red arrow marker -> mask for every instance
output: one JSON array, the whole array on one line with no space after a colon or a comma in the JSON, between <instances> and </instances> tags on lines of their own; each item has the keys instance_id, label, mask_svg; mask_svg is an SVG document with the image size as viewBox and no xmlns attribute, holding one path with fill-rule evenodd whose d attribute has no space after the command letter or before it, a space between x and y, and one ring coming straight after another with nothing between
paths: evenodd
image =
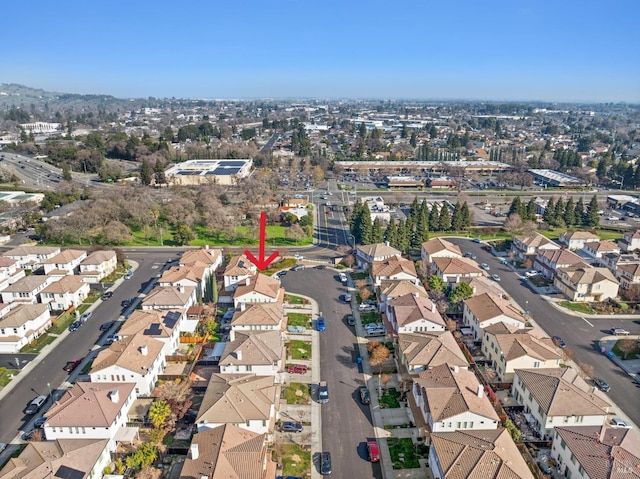
<instances>
[{"instance_id":1,"label":"red arrow marker","mask_svg":"<svg viewBox=\"0 0 640 479\"><path fill-rule=\"evenodd\" d=\"M272 262L277 258L279 254L278 251L273 252L269 257L265 259L266 228L266 213L261 211L260 220L260 232L259 255L259 259L256 259L254 255L249 251L245 249L245 254L250 261L260 270L265 270L269 265Z\"/></svg>"}]
</instances>

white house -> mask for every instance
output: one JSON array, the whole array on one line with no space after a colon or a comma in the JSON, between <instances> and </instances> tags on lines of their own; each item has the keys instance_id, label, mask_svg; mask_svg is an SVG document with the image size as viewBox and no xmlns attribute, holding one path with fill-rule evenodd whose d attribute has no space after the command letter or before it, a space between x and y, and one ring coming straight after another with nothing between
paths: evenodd
<instances>
[{"instance_id":1,"label":"white house","mask_svg":"<svg viewBox=\"0 0 640 479\"><path fill-rule=\"evenodd\" d=\"M594 259L600 264L602 264L602 259L603 255L608 254L619 254L621 251L619 246L615 242L611 241L600 241L596 242L592 242L586 243L582 250L585 254Z\"/></svg>"},{"instance_id":2,"label":"white house","mask_svg":"<svg viewBox=\"0 0 640 479\"><path fill-rule=\"evenodd\" d=\"M257 270L256 266L244 255L234 256L230 259L228 264L223 273L224 289L226 291L233 291L237 288L238 284L246 284L246 279L255 275Z\"/></svg>"},{"instance_id":3,"label":"white house","mask_svg":"<svg viewBox=\"0 0 640 479\"><path fill-rule=\"evenodd\" d=\"M414 262L399 256L393 256L389 258L381 261L374 261L370 267L370 275L373 281L374 286L380 285L383 280L409 280L419 285L420 281L417 276Z\"/></svg>"},{"instance_id":4,"label":"white house","mask_svg":"<svg viewBox=\"0 0 640 479\"><path fill-rule=\"evenodd\" d=\"M586 231L567 231L559 236L559 242L563 244L570 250L575 251L580 250L584 247L586 243L593 242L597 242L601 240L596 234Z\"/></svg>"},{"instance_id":5,"label":"white house","mask_svg":"<svg viewBox=\"0 0 640 479\"><path fill-rule=\"evenodd\" d=\"M513 241L511 249L516 259L523 262L528 260L533 262L537 253L543 250L560 249L560 245L548 239L539 233L535 232L529 235L516 236Z\"/></svg>"},{"instance_id":6,"label":"white house","mask_svg":"<svg viewBox=\"0 0 640 479\"><path fill-rule=\"evenodd\" d=\"M208 248L210 247L208 245L203 248L195 250L189 250L183 253L179 261L180 266L204 265L206 268L206 277L213 277L217 268L222 264L223 257L221 249Z\"/></svg>"},{"instance_id":7,"label":"white house","mask_svg":"<svg viewBox=\"0 0 640 479\"><path fill-rule=\"evenodd\" d=\"M203 265L193 265L191 266L175 266L164 271L158 282L158 286L163 287L176 286L192 287L196 289L195 295L199 300L203 299L208 287L206 283L207 274L207 268Z\"/></svg>"},{"instance_id":8,"label":"white house","mask_svg":"<svg viewBox=\"0 0 640 479\"><path fill-rule=\"evenodd\" d=\"M618 241L623 252L632 252L640 249L640 229L632 232L625 232L622 239Z\"/></svg>"},{"instance_id":9,"label":"white house","mask_svg":"<svg viewBox=\"0 0 640 479\"><path fill-rule=\"evenodd\" d=\"M404 367L408 373L412 374L444 364L449 364L449 366L457 366L461 368L468 368L468 362L450 331L431 331L429 332L405 333L398 334L397 342L398 346L398 360Z\"/></svg>"},{"instance_id":10,"label":"white house","mask_svg":"<svg viewBox=\"0 0 640 479\"><path fill-rule=\"evenodd\" d=\"M513 326L519 329L524 328L526 322L523 313L512 304L498 296L488 293L484 293L477 296L472 297L464 301L464 307L463 320L464 324L472 329L475 340L481 340L483 336L483 329L493 324L500 322Z\"/></svg>"},{"instance_id":11,"label":"white house","mask_svg":"<svg viewBox=\"0 0 640 479\"><path fill-rule=\"evenodd\" d=\"M79 271L79 265L87 256L86 251L82 250L67 249L54 256L43 261L42 262L45 274L58 274L63 273L68 275L72 275Z\"/></svg>"},{"instance_id":12,"label":"white house","mask_svg":"<svg viewBox=\"0 0 640 479\"><path fill-rule=\"evenodd\" d=\"M483 272L478 266L476 262L468 258L446 257L434 257L432 263L432 273L442 278L445 282L452 286L456 285L463 281L467 282L476 277L483 276Z\"/></svg>"},{"instance_id":13,"label":"white house","mask_svg":"<svg viewBox=\"0 0 640 479\"><path fill-rule=\"evenodd\" d=\"M13 259L18 263L18 267L22 269L36 270L42 266L42 262L57 255L61 251L59 247L41 246L19 246L3 253L3 256Z\"/></svg>"},{"instance_id":14,"label":"white house","mask_svg":"<svg viewBox=\"0 0 640 479\"><path fill-rule=\"evenodd\" d=\"M81 277L73 275L74 276L64 276L57 281L50 284L40 292L40 296L41 302L47 304L52 311L64 311L72 307L78 307L88 296L90 291L90 287L88 283L83 282Z\"/></svg>"},{"instance_id":15,"label":"white house","mask_svg":"<svg viewBox=\"0 0 640 479\"><path fill-rule=\"evenodd\" d=\"M383 280L377 288L377 297L379 303L383 304L395 298L409 294L417 294L428 299L428 295L422 284L415 284L414 282L407 280Z\"/></svg>"},{"instance_id":16,"label":"white house","mask_svg":"<svg viewBox=\"0 0 640 479\"><path fill-rule=\"evenodd\" d=\"M51 319L49 309L46 304L18 304L0 318L0 352L5 353L17 353L25 346L43 334L51 325Z\"/></svg>"},{"instance_id":17,"label":"white house","mask_svg":"<svg viewBox=\"0 0 640 479\"><path fill-rule=\"evenodd\" d=\"M231 329L237 331L256 331L279 330L283 330L283 305L281 302L271 303L243 303L240 303L240 310L234 312L231 322Z\"/></svg>"},{"instance_id":18,"label":"white house","mask_svg":"<svg viewBox=\"0 0 640 479\"><path fill-rule=\"evenodd\" d=\"M464 256L459 246L441 238L433 238L421 244L421 260L423 265L431 264L434 257L456 257L460 258Z\"/></svg>"},{"instance_id":19,"label":"white house","mask_svg":"<svg viewBox=\"0 0 640 479\"><path fill-rule=\"evenodd\" d=\"M180 326L185 317L185 310L134 310L118 331L118 335L124 338L140 334L157 340L165 344L162 350L163 357L172 354L179 348Z\"/></svg>"},{"instance_id":20,"label":"white house","mask_svg":"<svg viewBox=\"0 0 640 479\"><path fill-rule=\"evenodd\" d=\"M404 333L434 331L444 331L446 327L445 321L440 314L436 307L435 303L429 299L421 296L416 293L402 296L391 300L387 303L386 308L387 318L397 333Z\"/></svg>"},{"instance_id":21,"label":"white house","mask_svg":"<svg viewBox=\"0 0 640 479\"><path fill-rule=\"evenodd\" d=\"M229 374L252 373L258 376L270 375L275 377L282 369L282 363L285 356L284 344L281 331L238 331L231 329L229 336L229 341L224 344L224 349L220 356L219 365L221 374Z\"/></svg>"},{"instance_id":22,"label":"white house","mask_svg":"<svg viewBox=\"0 0 640 479\"><path fill-rule=\"evenodd\" d=\"M31 275L24 277L10 285L0 292L3 303L21 302L22 303L35 303L39 302L41 292L50 284L54 282L56 278L44 275Z\"/></svg>"},{"instance_id":23,"label":"white house","mask_svg":"<svg viewBox=\"0 0 640 479\"><path fill-rule=\"evenodd\" d=\"M387 243L378 243L376 244L359 246L356 251L356 262L359 268L368 269L371 264L375 261L382 261L393 256L401 256L401 251L398 250L392 247Z\"/></svg>"},{"instance_id":24,"label":"white house","mask_svg":"<svg viewBox=\"0 0 640 479\"><path fill-rule=\"evenodd\" d=\"M25 276L25 271L18 267L18 262L15 260L4 256L0 256L0 290L4 289L10 284L14 283Z\"/></svg>"},{"instance_id":25,"label":"white house","mask_svg":"<svg viewBox=\"0 0 640 479\"><path fill-rule=\"evenodd\" d=\"M196 294L196 288L192 286L185 286L180 285L176 286L159 286L153 289L142 301L142 309L145 310L157 309L174 310L186 309L197 303Z\"/></svg>"},{"instance_id":26,"label":"white house","mask_svg":"<svg viewBox=\"0 0 640 479\"><path fill-rule=\"evenodd\" d=\"M79 273L84 282L92 284L98 283L115 271L117 267L117 256L115 251L109 250L99 250L91 253L79 264Z\"/></svg>"}]
</instances>

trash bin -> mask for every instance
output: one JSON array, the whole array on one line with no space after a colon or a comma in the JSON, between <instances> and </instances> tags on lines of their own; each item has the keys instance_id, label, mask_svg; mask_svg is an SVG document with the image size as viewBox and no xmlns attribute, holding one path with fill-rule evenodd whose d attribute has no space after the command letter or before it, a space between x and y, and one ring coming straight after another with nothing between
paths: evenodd
<instances>
[{"instance_id":1,"label":"trash bin","mask_svg":"<svg viewBox=\"0 0 640 479\"><path fill-rule=\"evenodd\" d=\"M607 357L610 359L612 359L614 355L614 353L613 352L609 352L608 354L607 352Z\"/></svg>"}]
</instances>

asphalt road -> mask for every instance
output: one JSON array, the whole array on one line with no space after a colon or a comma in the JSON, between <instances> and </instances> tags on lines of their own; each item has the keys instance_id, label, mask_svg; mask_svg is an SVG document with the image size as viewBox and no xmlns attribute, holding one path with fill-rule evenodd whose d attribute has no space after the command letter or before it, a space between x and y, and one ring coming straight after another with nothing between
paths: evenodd
<instances>
[{"instance_id":1,"label":"asphalt road","mask_svg":"<svg viewBox=\"0 0 640 479\"><path fill-rule=\"evenodd\" d=\"M112 299L108 301L100 300L91 317L83 326L76 331L67 335L47 356L32 369L0 403L0 442L10 443L19 432L27 430L30 422L43 414L50 405L50 400L36 416L25 416L24 411L29 401L38 395L49 393L48 383L54 395L61 393L60 387L68 378L68 374L62 369L68 360L83 358L97 347L96 342L106 334L99 331L100 324L117 319L122 312L121 303L125 298L138 296L160 272L167 259L175 259L176 250L158 250L154 252L134 252L127 256L138 262L139 266L133 278L123 282L114 292ZM72 374L73 378L79 373L80 367Z\"/></svg>"},{"instance_id":2,"label":"asphalt road","mask_svg":"<svg viewBox=\"0 0 640 479\"><path fill-rule=\"evenodd\" d=\"M607 335L611 327L621 327L633 334L640 334L640 324L631 320L614 319L607 317L600 319L588 319L561 312L551 305L528 287L520 283L519 276L507 267L499 264L498 258L482 249L481 245L464 238L448 238L448 240L460 246L463 252L471 252L477 255L477 263L486 263L491 267L489 274L498 273L501 278L501 285L507 292L523 309L528 309L534 321L550 336L557 335L563 338L575 355L574 359L575 363L586 363L594 368L594 376L603 378L612 386L608 395L629 417L636 424L640 424L640 408L638 404L639 385L613 362L602 355L598 347L598 340Z\"/></svg>"},{"instance_id":3,"label":"asphalt road","mask_svg":"<svg viewBox=\"0 0 640 479\"><path fill-rule=\"evenodd\" d=\"M327 382L330 399L329 403L322 405L322 440L323 450L331 452L333 477L348 478L383 478L379 464L372 464L367 460L366 441L375 438L369 406L361 406L356 390L365 383L356 363L357 351L354 329L348 326L344 317L352 312L350 306L339 299L347 291L332 270L307 269L300 271L290 271L282 280L282 284L288 292L303 294L312 297L318 302L319 308L326 321L326 330L319 335L321 379Z\"/></svg>"}]
</instances>

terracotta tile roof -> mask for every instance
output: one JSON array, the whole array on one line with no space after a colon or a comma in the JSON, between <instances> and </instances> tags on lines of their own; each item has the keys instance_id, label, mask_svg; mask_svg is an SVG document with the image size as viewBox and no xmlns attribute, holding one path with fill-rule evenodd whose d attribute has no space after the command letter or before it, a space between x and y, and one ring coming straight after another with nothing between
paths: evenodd
<instances>
[{"instance_id":1,"label":"terracotta tile roof","mask_svg":"<svg viewBox=\"0 0 640 479\"><path fill-rule=\"evenodd\" d=\"M551 263L557 265L569 265L581 263L584 264L585 260L575 253L567 249L559 249L557 250L542 250L538 252L538 255L547 259Z\"/></svg>"},{"instance_id":2,"label":"terracotta tile roof","mask_svg":"<svg viewBox=\"0 0 640 479\"><path fill-rule=\"evenodd\" d=\"M65 391L61 398L46 412L47 425L53 427L110 427L114 422L121 411L124 403L129 397L136 387L136 383L108 383L76 382L73 387ZM117 395L113 395L113 391L117 391Z\"/></svg>"},{"instance_id":3,"label":"terracotta tile roof","mask_svg":"<svg viewBox=\"0 0 640 479\"><path fill-rule=\"evenodd\" d=\"M512 333L500 334L495 334L496 343L507 361L526 356L544 361L549 360L561 360L562 356L557 351L555 346L550 338L540 338L533 335L523 334L524 330L518 330ZM525 331L533 331L533 329L528 329Z\"/></svg>"},{"instance_id":4,"label":"terracotta tile roof","mask_svg":"<svg viewBox=\"0 0 640 479\"><path fill-rule=\"evenodd\" d=\"M184 314L184 310L134 310L130 317L124 322L117 334L125 337L132 336L139 334L156 338L166 338L171 337L181 318Z\"/></svg>"},{"instance_id":5,"label":"terracotta tile roof","mask_svg":"<svg viewBox=\"0 0 640 479\"><path fill-rule=\"evenodd\" d=\"M611 479L636 478L640 477L640 438L634 429L611 428L606 426L574 426L572 427L556 427L555 431L565 443L585 472L585 476L594 479Z\"/></svg>"},{"instance_id":6,"label":"terracotta tile roof","mask_svg":"<svg viewBox=\"0 0 640 479\"><path fill-rule=\"evenodd\" d=\"M270 331L233 331L231 335L233 339L225 343L224 349L218 362L222 366L239 365L270 366L276 361L284 357L284 344L282 338L282 334L280 330L272 330Z\"/></svg>"},{"instance_id":7,"label":"terracotta tile roof","mask_svg":"<svg viewBox=\"0 0 640 479\"><path fill-rule=\"evenodd\" d=\"M386 257L397 256L401 256L401 251L398 250L384 243L377 243L375 244L358 246L358 250L366 256L374 258Z\"/></svg>"},{"instance_id":8,"label":"terracotta tile roof","mask_svg":"<svg viewBox=\"0 0 640 479\"><path fill-rule=\"evenodd\" d=\"M452 243L444 239L440 238L434 238L424 242L421 246L426 252L431 255L438 252L443 251L448 251L459 256L462 256L462 252L459 246Z\"/></svg>"},{"instance_id":9,"label":"terracotta tile roof","mask_svg":"<svg viewBox=\"0 0 640 479\"><path fill-rule=\"evenodd\" d=\"M49 285L40 292L45 293L61 294L65 293L74 293L80 290L85 284L80 276L70 275L65 275L57 281Z\"/></svg>"},{"instance_id":10,"label":"terracotta tile roof","mask_svg":"<svg viewBox=\"0 0 640 479\"><path fill-rule=\"evenodd\" d=\"M138 374L142 374L146 369L150 368L164 347L164 343L151 337L139 333L114 342L109 347L102 350L98 353L92 364L90 375L115 365ZM146 355L142 353L146 345Z\"/></svg>"},{"instance_id":11,"label":"terracotta tile roof","mask_svg":"<svg viewBox=\"0 0 640 479\"><path fill-rule=\"evenodd\" d=\"M444 364L448 364L452 366L468 367L468 363L465 357L450 331L433 331L431 332L401 333L398 336L398 343L404 357L409 365L416 367L425 366L423 367L430 368Z\"/></svg>"},{"instance_id":12,"label":"terracotta tile roof","mask_svg":"<svg viewBox=\"0 0 640 479\"><path fill-rule=\"evenodd\" d=\"M423 390L425 402L434 422L440 422L467 412L472 412L497 422L499 419L493 407L484 393L479 398L477 394L478 387L482 387L472 371L466 369L458 368L457 372L446 363L421 372L414 378L414 382Z\"/></svg>"},{"instance_id":13,"label":"terracotta tile roof","mask_svg":"<svg viewBox=\"0 0 640 479\"><path fill-rule=\"evenodd\" d=\"M567 274L571 283L575 285L584 284L590 285L605 281L609 281L618 284L618 280L616 279L608 268L596 267L592 267L583 263L574 265L564 268L560 268L561 271Z\"/></svg>"},{"instance_id":14,"label":"terracotta tile roof","mask_svg":"<svg viewBox=\"0 0 640 479\"><path fill-rule=\"evenodd\" d=\"M281 296L283 296L284 292L283 288L281 288L279 281L271 277L259 273L247 279L249 284L239 284L234 294L234 299L250 293L255 292L266 296L273 299L275 302Z\"/></svg>"},{"instance_id":15,"label":"terracotta tile roof","mask_svg":"<svg viewBox=\"0 0 640 479\"><path fill-rule=\"evenodd\" d=\"M399 327L405 326L424 319L444 328L447 324L438 311L435 304L430 299L420 296L416 293L414 294L408 294L394 299L390 301L389 306L393 310L395 319Z\"/></svg>"},{"instance_id":16,"label":"terracotta tile roof","mask_svg":"<svg viewBox=\"0 0 640 479\"><path fill-rule=\"evenodd\" d=\"M497 317L503 315L523 323L524 324L525 320L523 314L514 306L505 300L489 293L485 293L471 298L464 301L465 304L477 319L480 323Z\"/></svg>"},{"instance_id":17,"label":"terracotta tile roof","mask_svg":"<svg viewBox=\"0 0 640 479\"><path fill-rule=\"evenodd\" d=\"M275 378L271 376L257 376L253 374L212 374L198 414L197 422L218 423L229 423L236 424L245 423L250 420L260 420L269 421L272 407L280 396L280 384L275 384Z\"/></svg>"},{"instance_id":18,"label":"terracotta tile roof","mask_svg":"<svg viewBox=\"0 0 640 479\"><path fill-rule=\"evenodd\" d=\"M18 457L10 459L8 463L0 470L0 479L40 479L48 477L64 477L64 470L80 471L82 479L89 478L92 470L107 447L109 441L105 439L59 439L55 441L28 442L25 448Z\"/></svg>"},{"instance_id":19,"label":"terracotta tile roof","mask_svg":"<svg viewBox=\"0 0 640 479\"><path fill-rule=\"evenodd\" d=\"M196 283L200 283L204 279L206 268L203 266L174 266L164 272L159 280L159 283L163 284L167 283L173 285L178 283L183 280L189 280Z\"/></svg>"},{"instance_id":20,"label":"terracotta tile roof","mask_svg":"<svg viewBox=\"0 0 640 479\"><path fill-rule=\"evenodd\" d=\"M12 257L23 257L33 255L48 256L57 254L61 251L59 247L40 246L19 246L5 252L3 256Z\"/></svg>"},{"instance_id":21,"label":"terracotta tile roof","mask_svg":"<svg viewBox=\"0 0 640 479\"><path fill-rule=\"evenodd\" d=\"M434 257L433 262L442 273L447 275L481 274L482 270L478 267L477 263L467 258L445 257Z\"/></svg>"},{"instance_id":22,"label":"terracotta tile roof","mask_svg":"<svg viewBox=\"0 0 640 479\"><path fill-rule=\"evenodd\" d=\"M283 316L283 307L282 303L254 303L252 304L248 304L245 310L236 311L232 319L231 326L262 325L272 325L277 326L281 324Z\"/></svg>"},{"instance_id":23,"label":"terracotta tile roof","mask_svg":"<svg viewBox=\"0 0 640 479\"><path fill-rule=\"evenodd\" d=\"M590 249L598 253L619 252L620 248L615 242L611 241L599 241L597 242L591 242L587 244Z\"/></svg>"},{"instance_id":24,"label":"terracotta tile roof","mask_svg":"<svg viewBox=\"0 0 640 479\"><path fill-rule=\"evenodd\" d=\"M81 265L99 265L112 259L116 257L116 252L111 250L99 250L91 253L82 261Z\"/></svg>"},{"instance_id":25,"label":"terracotta tile roof","mask_svg":"<svg viewBox=\"0 0 640 479\"><path fill-rule=\"evenodd\" d=\"M195 286L160 286L155 288L143 299L142 304L144 306L155 306L162 307L167 306L171 307L172 306L180 308L185 306L195 291Z\"/></svg>"},{"instance_id":26,"label":"terracotta tile roof","mask_svg":"<svg viewBox=\"0 0 640 479\"><path fill-rule=\"evenodd\" d=\"M42 264L66 264L78 259L81 257L86 256L86 251L82 250L66 249L51 258L50 258L43 261Z\"/></svg>"},{"instance_id":27,"label":"terracotta tile roof","mask_svg":"<svg viewBox=\"0 0 640 479\"><path fill-rule=\"evenodd\" d=\"M36 319L49 310L48 305L39 303L37 304L20 304L5 314L0 320L0 328L18 328L25 325L29 321Z\"/></svg>"},{"instance_id":28,"label":"terracotta tile roof","mask_svg":"<svg viewBox=\"0 0 640 479\"><path fill-rule=\"evenodd\" d=\"M408 274L417 278L417 274L414 262L398 256L393 256L381 261L374 261L371 265L371 273L373 277L384 276L389 277L403 273Z\"/></svg>"},{"instance_id":29,"label":"terracotta tile roof","mask_svg":"<svg viewBox=\"0 0 640 479\"><path fill-rule=\"evenodd\" d=\"M179 263L181 265L191 265L197 262L201 262L208 265L212 265L219 261L222 251L218 249L206 248L202 248L202 249L186 251L181 257Z\"/></svg>"},{"instance_id":30,"label":"terracotta tile roof","mask_svg":"<svg viewBox=\"0 0 640 479\"><path fill-rule=\"evenodd\" d=\"M506 429L500 428L496 430L471 430L451 432L435 433L431 434L432 445L436 454L445 479L533 479L531 472Z\"/></svg>"},{"instance_id":31,"label":"terracotta tile roof","mask_svg":"<svg viewBox=\"0 0 640 479\"><path fill-rule=\"evenodd\" d=\"M195 460L191 453L185 461L179 479L200 479L204 477L215 479L271 479L275 476L276 465L272 462L265 443L265 434L260 434L240 428L230 424L226 424L195 434L192 439L192 444L197 446L198 456Z\"/></svg>"},{"instance_id":32,"label":"terracotta tile roof","mask_svg":"<svg viewBox=\"0 0 640 479\"><path fill-rule=\"evenodd\" d=\"M248 260L247 256L243 254L244 255L234 256L230 259L228 264L224 272L224 276L248 276L256 274L256 266Z\"/></svg>"},{"instance_id":33,"label":"terracotta tile roof","mask_svg":"<svg viewBox=\"0 0 640 479\"><path fill-rule=\"evenodd\" d=\"M31 276L26 276L20 279L14 283L6 287L2 292L31 292L38 288L44 284L51 281L52 277L45 275L29 275Z\"/></svg>"},{"instance_id":34,"label":"terracotta tile roof","mask_svg":"<svg viewBox=\"0 0 640 479\"><path fill-rule=\"evenodd\" d=\"M599 237L595 234L587 231L568 231L562 234L562 238L566 239L567 241L572 240L592 240L599 241Z\"/></svg>"},{"instance_id":35,"label":"terracotta tile roof","mask_svg":"<svg viewBox=\"0 0 640 479\"><path fill-rule=\"evenodd\" d=\"M6 268L11 266L15 264L16 260L10 258L5 256L0 256L0 268Z\"/></svg>"},{"instance_id":36,"label":"terracotta tile roof","mask_svg":"<svg viewBox=\"0 0 640 479\"><path fill-rule=\"evenodd\" d=\"M552 368L548 369L516 369L515 373L547 416L569 416L573 415L586 416L606 415L610 405L594 393L592 388L570 368Z\"/></svg>"},{"instance_id":37,"label":"terracotta tile roof","mask_svg":"<svg viewBox=\"0 0 640 479\"><path fill-rule=\"evenodd\" d=\"M380 285L378 288L380 292L380 296L385 295L389 300L407 294L416 293L426 298L428 295L426 291L422 285L417 285L411 281L406 279L400 280L382 280Z\"/></svg>"}]
</instances>

